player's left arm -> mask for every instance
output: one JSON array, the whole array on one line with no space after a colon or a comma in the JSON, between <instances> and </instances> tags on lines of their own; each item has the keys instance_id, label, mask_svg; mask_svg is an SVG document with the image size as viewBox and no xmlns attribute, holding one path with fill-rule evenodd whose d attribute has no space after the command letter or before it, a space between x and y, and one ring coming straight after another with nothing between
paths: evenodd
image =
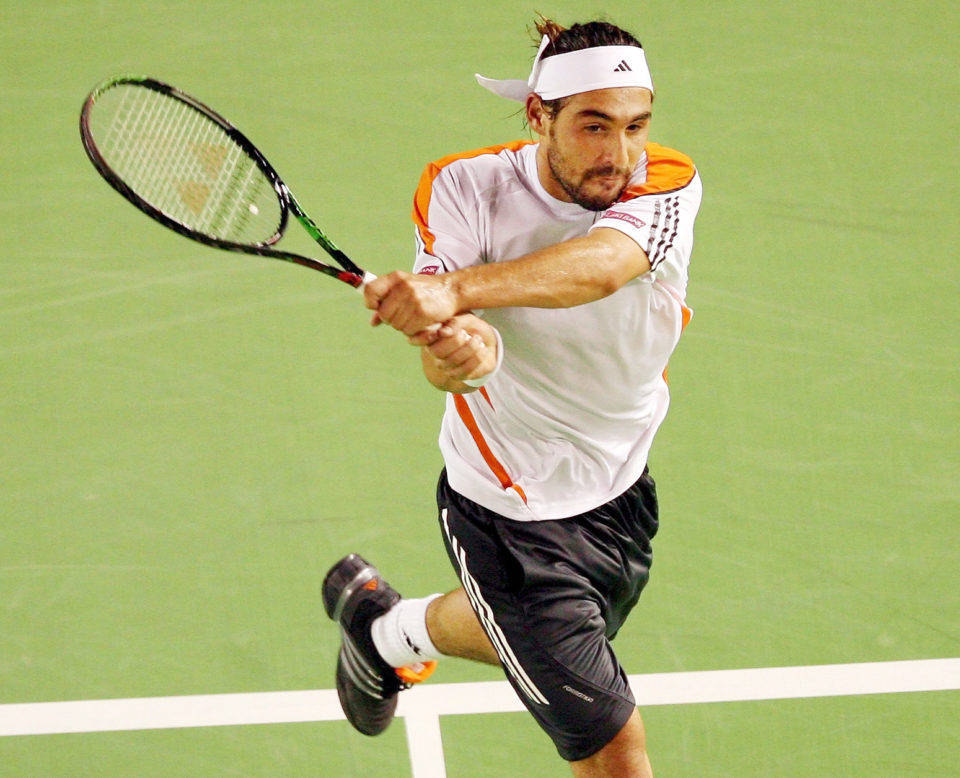
<instances>
[{"instance_id":1,"label":"player's left arm","mask_svg":"<svg viewBox=\"0 0 960 778\"><path fill-rule=\"evenodd\" d=\"M376 311L374 321L384 321L409 335L420 331L434 322L444 321L461 312L477 309L508 307L562 308L585 304L612 294L628 282L651 269L647 256L636 241L619 230L601 227L586 235L544 248L511 261L477 265L437 276L417 276L399 271L386 275L367 285L365 292L367 307Z\"/></svg>"},{"instance_id":2,"label":"player's left arm","mask_svg":"<svg viewBox=\"0 0 960 778\"><path fill-rule=\"evenodd\" d=\"M439 390L460 394L476 391L479 386L467 384L467 380L482 379L496 372L502 358L502 345L497 332L491 325L473 314L463 314L446 321L435 331L421 331L407 339L412 345L420 346L423 372L428 381Z\"/></svg>"}]
</instances>

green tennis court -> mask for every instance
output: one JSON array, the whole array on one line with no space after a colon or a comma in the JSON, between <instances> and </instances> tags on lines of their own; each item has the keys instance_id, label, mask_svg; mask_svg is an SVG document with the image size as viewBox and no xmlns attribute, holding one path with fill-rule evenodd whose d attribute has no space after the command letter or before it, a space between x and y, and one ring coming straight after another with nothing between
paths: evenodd
<instances>
[{"instance_id":1,"label":"green tennis court","mask_svg":"<svg viewBox=\"0 0 960 778\"><path fill-rule=\"evenodd\" d=\"M956 138L960 17L948 2L556 2L533 8L498 0L473 8L426 0L380 6L349 2L0 2L3 8L0 215L0 651L0 706L28 703L331 689L339 634L322 613L318 587L328 566L347 551L362 551L401 592L415 596L456 586L436 528L433 492L441 461L435 445L443 399L420 378L418 355L395 332L371 328L357 294L303 268L208 249L166 231L131 208L97 176L81 150L76 122L83 97L99 80L116 73L144 73L178 85L229 117L262 148L308 211L347 253L376 274L411 265L411 196L424 163L446 154L525 136L518 115L473 82L475 71L503 78L523 74L533 51L523 32L537 9L565 24L603 14L643 40L658 88L651 139L691 154L705 181L688 301L696 312L671 363L672 409L652 451L663 519L651 584L615 645L629 674L644 674L960 658L960 499ZM662 776L947 776L956 774L960 677L947 690L644 706L653 767ZM0 776L412 775L403 720L375 740L355 734L343 720L0 737ZM524 712L441 715L443 753L449 778L566 775L550 743ZM451 659L441 665L431 685L499 681L498 670Z\"/></svg>"}]
</instances>

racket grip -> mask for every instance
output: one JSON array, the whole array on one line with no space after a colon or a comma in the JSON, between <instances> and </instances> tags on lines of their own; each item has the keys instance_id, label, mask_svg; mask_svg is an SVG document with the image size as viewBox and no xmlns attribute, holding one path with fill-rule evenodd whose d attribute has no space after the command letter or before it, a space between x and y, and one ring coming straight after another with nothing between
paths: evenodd
<instances>
[{"instance_id":1,"label":"racket grip","mask_svg":"<svg viewBox=\"0 0 960 778\"><path fill-rule=\"evenodd\" d=\"M378 277L374 274L364 270L364 273L361 284L355 289L360 293L363 294L364 288L367 284L375 280Z\"/></svg>"}]
</instances>

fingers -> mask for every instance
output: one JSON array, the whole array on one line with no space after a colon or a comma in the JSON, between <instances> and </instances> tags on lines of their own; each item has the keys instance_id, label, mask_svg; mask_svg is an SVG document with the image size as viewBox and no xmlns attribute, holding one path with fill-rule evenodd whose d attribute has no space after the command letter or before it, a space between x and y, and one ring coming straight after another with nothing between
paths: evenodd
<instances>
[{"instance_id":1,"label":"fingers","mask_svg":"<svg viewBox=\"0 0 960 778\"><path fill-rule=\"evenodd\" d=\"M449 359L454 353L465 346L469 346L472 340L471 334L462 329L455 329L445 326L440 329L440 335L429 348L432 354L437 358L441 360Z\"/></svg>"},{"instance_id":2,"label":"fingers","mask_svg":"<svg viewBox=\"0 0 960 778\"><path fill-rule=\"evenodd\" d=\"M399 270L370 281L363 289L366 306L373 312L370 325L375 326L384 323L404 333L411 345L427 349L441 372L450 378L461 381L489 374L497 367L496 333L490 326L472 314L458 315L458 296L442 277L412 275Z\"/></svg>"},{"instance_id":3,"label":"fingers","mask_svg":"<svg viewBox=\"0 0 960 778\"><path fill-rule=\"evenodd\" d=\"M379 277L363 286L362 290L364 297L366 307L372 310L377 310L382 300L389 292L396 282L396 273L392 273L388 275Z\"/></svg>"},{"instance_id":4,"label":"fingers","mask_svg":"<svg viewBox=\"0 0 960 778\"><path fill-rule=\"evenodd\" d=\"M386 323L410 337L437 323L446 321L456 314L457 300L440 276L413 275L399 270L371 281L364 288L365 305L376 312L376 318L371 320L371 324Z\"/></svg>"},{"instance_id":5,"label":"fingers","mask_svg":"<svg viewBox=\"0 0 960 778\"><path fill-rule=\"evenodd\" d=\"M408 341L411 345L422 347L431 345L440 337L442 324L432 324L426 328L408 337ZM447 330L446 334L450 335L452 331Z\"/></svg>"},{"instance_id":6,"label":"fingers","mask_svg":"<svg viewBox=\"0 0 960 778\"><path fill-rule=\"evenodd\" d=\"M441 335L429 348L431 354L436 358L439 365L448 376L457 379L469 377L483 366L488 366L482 372L489 372L492 368L493 354L487 347L479 335L472 335L464 330L458 329L447 336Z\"/></svg>"}]
</instances>

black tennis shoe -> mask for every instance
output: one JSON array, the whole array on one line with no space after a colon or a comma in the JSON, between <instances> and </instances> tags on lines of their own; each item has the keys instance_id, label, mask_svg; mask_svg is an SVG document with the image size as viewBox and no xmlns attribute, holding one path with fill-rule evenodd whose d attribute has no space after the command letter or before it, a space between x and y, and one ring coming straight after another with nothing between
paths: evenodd
<instances>
[{"instance_id":1,"label":"black tennis shoe","mask_svg":"<svg viewBox=\"0 0 960 778\"><path fill-rule=\"evenodd\" d=\"M392 608L401 597L380 575L378 570L356 554L350 554L334 565L325 576L322 589L324 605L327 615L341 626L342 641L336 668L336 687L342 708L349 722L360 732L367 735L377 735L385 730L394 717L399 692L426 678L433 671L434 661L410 668L393 669L381 657L375 647L371 633L372 622Z\"/></svg>"}]
</instances>

